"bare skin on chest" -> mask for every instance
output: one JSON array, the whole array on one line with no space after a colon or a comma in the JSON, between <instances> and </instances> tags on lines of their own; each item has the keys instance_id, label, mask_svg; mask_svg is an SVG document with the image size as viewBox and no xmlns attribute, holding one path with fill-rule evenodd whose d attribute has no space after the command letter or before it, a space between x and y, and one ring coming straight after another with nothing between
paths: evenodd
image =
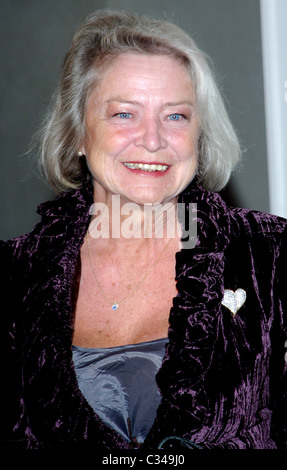
<instances>
[{"instance_id":1,"label":"bare skin on chest","mask_svg":"<svg viewBox=\"0 0 287 470\"><path fill-rule=\"evenodd\" d=\"M151 250L149 254L144 250L135 250L128 247L124 250L115 250L111 253L109 249L103 251L100 246L95 250L95 244L93 240L90 247L94 249L95 266L91 267L86 240L81 251L81 274L75 316L73 345L85 347L112 347L127 344L133 344L162 338L167 336L170 310L173 298L177 293L175 282L175 264L176 240L171 240L166 251L141 285L132 293L133 289L140 283L145 274L153 264L167 242L162 240L160 249ZM116 301L119 305L118 309L114 311L111 306ZM97 282L92 271L96 272L98 282ZM123 302L126 297L130 298Z\"/></svg>"}]
</instances>

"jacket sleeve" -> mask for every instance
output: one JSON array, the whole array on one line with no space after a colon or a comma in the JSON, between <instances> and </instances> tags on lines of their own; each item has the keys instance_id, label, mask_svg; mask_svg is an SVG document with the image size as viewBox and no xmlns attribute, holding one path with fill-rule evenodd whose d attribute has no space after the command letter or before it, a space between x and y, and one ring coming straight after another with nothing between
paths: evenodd
<instances>
[{"instance_id":1,"label":"jacket sleeve","mask_svg":"<svg viewBox=\"0 0 287 470\"><path fill-rule=\"evenodd\" d=\"M11 243L0 241L1 278L0 280L1 300L2 304L1 313L0 344L0 364L1 376L0 399L0 448L7 449L13 442L21 440L17 424L20 420L22 403L21 400L21 365L20 361L21 353L21 348L18 343L18 336L17 329L18 321L17 316L19 313L20 283L16 281L17 277L21 277L15 268L13 252L13 247Z\"/></svg>"},{"instance_id":2,"label":"jacket sleeve","mask_svg":"<svg viewBox=\"0 0 287 470\"><path fill-rule=\"evenodd\" d=\"M271 360L271 369L270 380L271 392L273 399L273 403L272 436L278 447L282 449L287 449L287 226L283 234L279 255L277 261L276 279L274 293L274 305L276 314L272 330L271 345L272 343Z\"/></svg>"}]
</instances>

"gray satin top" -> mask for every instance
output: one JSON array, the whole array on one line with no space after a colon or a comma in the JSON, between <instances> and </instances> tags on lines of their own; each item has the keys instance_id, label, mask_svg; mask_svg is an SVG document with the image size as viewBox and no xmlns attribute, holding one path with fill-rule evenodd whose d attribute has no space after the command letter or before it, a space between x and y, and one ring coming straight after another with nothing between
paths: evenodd
<instances>
[{"instance_id":1,"label":"gray satin top","mask_svg":"<svg viewBox=\"0 0 287 470\"><path fill-rule=\"evenodd\" d=\"M143 442L155 419L156 411L161 398L155 380L155 376L163 360L167 338L163 338L158 340L136 344L109 348L85 348L74 346L72 348L74 364L79 387L85 397L101 420L119 433L129 442L133 436L139 443ZM130 421L130 430L127 422Z\"/></svg>"}]
</instances>

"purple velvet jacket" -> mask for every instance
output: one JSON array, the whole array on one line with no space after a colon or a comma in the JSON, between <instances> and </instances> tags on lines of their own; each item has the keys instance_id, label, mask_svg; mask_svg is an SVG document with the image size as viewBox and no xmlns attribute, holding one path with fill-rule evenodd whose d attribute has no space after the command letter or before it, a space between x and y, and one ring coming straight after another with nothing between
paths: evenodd
<instances>
[{"instance_id":1,"label":"purple velvet jacket","mask_svg":"<svg viewBox=\"0 0 287 470\"><path fill-rule=\"evenodd\" d=\"M197 443L204 448L258 448L287 448L287 384L285 359L287 334L287 256L286 220L271 215L227 207L218 194L206 192L193 182L182 195L180 201L197 203L198 229L198 241L195 248L183 250L176 255L176 273L178 293L170 312L169 340L162 366L157 375L158 386L162 396L155 421L144 443L145 449L155 449L166 436L179 436ZM42 204L39 209L42 219L31 233L2 243L1 248L2 295L1 350L1 367L0 434L2 447L30 449L61 448L126 449L132 446L101 422L83 396L78 387L72 360L73 307L77 291L77 273L79 265L79 251L89 223L89 208L92 203L92 187L89 182L79 190L61 194L56 200ZM246 301L235 315L222 302L225 288L234 291L239 288L246 290Z\"/></svg>"}]
</instances>

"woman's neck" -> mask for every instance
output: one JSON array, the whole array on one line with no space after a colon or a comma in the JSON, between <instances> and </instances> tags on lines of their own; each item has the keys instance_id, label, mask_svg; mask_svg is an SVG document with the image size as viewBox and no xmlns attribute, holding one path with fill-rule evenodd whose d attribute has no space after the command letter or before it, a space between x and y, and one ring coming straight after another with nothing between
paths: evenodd
<instances>
[{"instance_id":1,"label":"woman's neck","mask_svg":"<svg viewBox=\"0 0 287 470\"><path fill-rule=\"evenodd\" d=\"M180 239L180 227L177 216L177 200L175 199L167 203L159 204L138 204L125 199L119 195L114 195L105 191L95 191L94 203L90 209L91 217L91 223L89 229L90 236L97 239L103 243L107 241L111 247L137 247L162 245L162 241L166 239Z\"/></svg>"}]
</instances>

